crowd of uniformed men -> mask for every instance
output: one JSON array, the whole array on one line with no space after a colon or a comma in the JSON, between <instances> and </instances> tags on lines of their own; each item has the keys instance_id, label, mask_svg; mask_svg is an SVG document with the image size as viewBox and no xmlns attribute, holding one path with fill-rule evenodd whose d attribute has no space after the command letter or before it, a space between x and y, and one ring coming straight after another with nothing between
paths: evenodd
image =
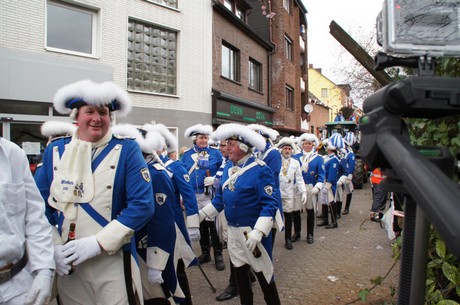
<instances>
[{"instance_id":1,"label":"crowd of uniformed men","mask_svg":"<svg viewBox=\"0 0 460 305\"><path fill-rule=\"evenodd\" d=\"M50 225L43 229L50 241L42 245L24 242L13 251L17 254L5 259L0 251L0 267L9 263L17 267L23 256L40 253L41 261L11 273L11 279L5 281L0 277L0 293L4 287L19 285L14 279L24 272L32 279L47 270L55 270L56 289L52 296L61 304L193 304L186 273L187 267L211 262L211 248L217 271L226 269L222 251L226 248L229 254L229 285L216 299L223 301L239 295L241 304L253 304L252 282L258 280L267 304L280 304L272 262L272 251L276 233L284 234L286 249L293 250L293 243L301 239L302 215L306 215L306 242L313 244L315 226L336 229L345 202L343 214L349 213L353 188L352 179L356 158L351 148L357 139L351 132L342 137L338 132L321 142L314 134L305 133L298 137L280 137L277 131L261 125L222 124L215 130L209 125L197 124L186 129L184 135L189 138L191 147L177 159L177 139L163 124L146 124L140 128L127 124L111 125L114 113L118 116L127 115L132 107L126 92L111 82L100 84L85 80L58 89L53 102L56 110L71 117L77 124L46 122L42 127L42 133L50 138L42 162L34 177L41 196L44 213ZM43 304L50 292L52 277L46 277L48 285L33 285L31 281L24 289L15 288L7 304L23 304L24 293L32 288L36 297L30 304ZM191 241L200 241L201 253L197 258L192 249ZM27 229L27 211L24 217Z\"/></svg>"}]
</instances>

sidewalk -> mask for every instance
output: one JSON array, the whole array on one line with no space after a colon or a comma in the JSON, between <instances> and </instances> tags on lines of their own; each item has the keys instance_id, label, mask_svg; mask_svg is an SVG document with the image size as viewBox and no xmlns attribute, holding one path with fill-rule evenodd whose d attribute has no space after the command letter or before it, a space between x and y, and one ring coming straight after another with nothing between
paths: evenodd
<instances>
[{"instance_id":1,"label":"sidewalk","mask_svg":"<svg viewBox=\"0 0 460 305\"><path fill-rule=\"evenodd\" d=\"M368 220L369 212L371 205L371 192L369 184L365 184L363 190L354 190L350 214L341 216L338 229L327 230L322 227L315 227L315 243L311 245L306 243L306 235L305 214L302 214L302 239L293 244L295 249L288 251L284 246L284 233L277 233L273 254L276 281L282 305L314 305L347 304L359 298L358 293L360 289L370 289L373 285L369 280L386 274L393 264L391 242L379 224ZM239 297L223 302L215 302L215 297L225 290L228 283L229 269L228 251L224 250L224 258L227 268L223 271L216 271L213 263L202 265L203 269L217 291L213 293L197 266L187 269L194 305L216 304L225 305L239 305ZM385 301L397 300L390 296L390 286L398 287L399 268L395 268L381 286L373 290L367 297L367 302L359 301L353 304L381 304ZM255 304L265 304L262 293L257 282L253 286ZM199 245L195 244L196 255L200 254ZM336 277L335 281L328 280L328 277Z\"/></svg>"}]
</instances>

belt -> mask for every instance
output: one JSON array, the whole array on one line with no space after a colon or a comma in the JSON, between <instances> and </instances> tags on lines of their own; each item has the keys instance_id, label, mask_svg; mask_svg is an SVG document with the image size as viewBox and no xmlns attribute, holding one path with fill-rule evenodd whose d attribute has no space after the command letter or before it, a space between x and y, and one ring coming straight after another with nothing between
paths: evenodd
<instances>
[{"instance_id":1,"label":"belt","mask_svg":"<svg viewBox=\"0 0 460 305\"><path fill-rule=\"evenodd\" d=\"M27 258L27 254L25 251L24 254L22 258L15 264L11 263L0 268L0 284L1 284L6 282L12 278L22 270L26 265L28 260Z\"/></svg>"}]
</instances>

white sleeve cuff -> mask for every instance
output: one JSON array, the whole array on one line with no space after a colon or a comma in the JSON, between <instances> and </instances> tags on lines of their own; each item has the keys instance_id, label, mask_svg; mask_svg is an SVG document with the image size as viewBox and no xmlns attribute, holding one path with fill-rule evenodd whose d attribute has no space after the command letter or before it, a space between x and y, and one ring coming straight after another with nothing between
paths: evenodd
<instances>
[{"instance_id":1,"label":"white sleeve cuff","mask_svg":"<svg viewBox=\"0 0 460 305\"><path fill-rule=\"evenodd\" d=\"M146 255L147 262L146 262L148 267L151 268L163 271L165 268L170 254L167 252L158 247L148 247L147 250L147 257Z\"/></svg>"},{"instance_id":2,"label":"white sleeve cuff","mask_svg":"<svg viewBox=\"0 0 460 305\"><path fill-rule=\"evenodd\" d=\"M316 183L314 187L317 187L320 191L322 189L323 185L323 183L319 182L317 183Z\"/></svg>"},{"instance_id":3,"label":"white sleeve cuff","mask_svg":"<svg viewBox=\"0 0 460 305\"><path fill-rule=\"evenodd\" d=\"M192 228L192 227L196 228L199 227L199 214L192 214L194 215L187 216L186 220L186 224L187 228Z\"/></svg>"},{"instance_id":4,"label":"white sleeve cuff","mask_svg":"<svg viewBox=\"0 0 460 305\"><path fill-rule=\"evenodd\" d=\"M353 176L353 174L349 174L348 177L349 180L352 180Z\"/></svg>"},{"instance_id":5,"label":"white sleeve cuff","mask_svg":"<svg viewBox=\"0 0 460 305\"><path fill-rule=\"evenodd\" d=\"M273 227L273 217L269 217L265 216L263 217L259 217L254 227L254 229L256 229L260 231L266 236L270 234L271 230Z\"/></svg>"},{"instance_id":6,"label":"white sleeve cuff","mask_svg":"<svg viewBox=\"0 0 460 305\"><path fill-rule=\"evenodd\" d=\"M219 212L217 210L214 206L213 204L209 203L204 207L200 210L205 213L208 218L212 219L216 217Z\"/></svg>"},{"instance_id":7,"label":"white sleeve cuff","mask_svg":"<svg viewBox=\"0 0 460 305\"><path fill-rule=\"evenodd\" d=\"M96 238L102 247L109 255L113 255L115 253L125 244L129 243L131 238L134 234L134 230L124 225L117 220L112 220L109 224L104 227L100 232L96 234Z\"/></svg>"},{"instance_id":8,"label":"white sleeve cuff","mask_svg":"<svg viewBox=\"0 0 460 305\"><path fill-rule=\"evenodd\" d=\"M347 181L347 176L342 175L339 179L339 181L343 183L344 185Z\"/></svg>"}]
</instances>

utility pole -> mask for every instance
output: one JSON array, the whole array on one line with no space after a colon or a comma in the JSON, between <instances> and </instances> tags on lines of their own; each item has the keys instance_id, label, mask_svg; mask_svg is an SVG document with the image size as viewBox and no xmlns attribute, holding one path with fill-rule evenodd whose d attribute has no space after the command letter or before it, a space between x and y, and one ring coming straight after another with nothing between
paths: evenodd
<instances>
[{"instance_id":1,"label":"utility pole","mask_svg":"<svg viewBox=\"0 0 460 305\"><path fill-rule=\"evenodd\" d=\"M345 31L333 20L329 25L330 29L330 33L351 55L358 60L358 61L379 83L384 86L391 82L391 77L384 71L376 71L374 61L362 47Z\"/></svg>"}]
</instances>

